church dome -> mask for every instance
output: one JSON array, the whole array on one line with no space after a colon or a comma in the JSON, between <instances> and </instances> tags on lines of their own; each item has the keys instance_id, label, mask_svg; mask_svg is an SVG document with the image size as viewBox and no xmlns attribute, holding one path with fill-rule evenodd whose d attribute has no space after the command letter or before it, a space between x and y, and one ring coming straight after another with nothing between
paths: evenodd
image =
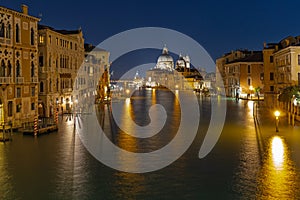
<instances>
[{"instance_id":1,"label":"church dome","mask_svg":"<svg viewBox=\"0 0 300 200\"><path fill-rule=\"evenodd\" d=\"M186 66L186 62L182 55L180 53L178 60L176 62L176 68L185 68Z\"/></svg>"},{"instance_id":2,"label":"church dome","mask_svg":"<svg viewBox=\"0 0 300 200\"><path fill-rule=\"evenodd\" d=\"M158 58L157 60L157 64L156 68L167 70L173 70L174 68L174 61L172 57L172 56L169 55L167 47L164 47L162 53Z\"/></svg>"},{"instance_id":3,"label":"church dome","mask_svg":"<svg viewBox=\"0 0 300 200\"><path fill-rule=\"evenodd\" d=\"M173 58L169 55L168 54L166 55L162 54L162 55L158 57L157 63L162 62L173 62Z\"/></svg>"}]
</instances>

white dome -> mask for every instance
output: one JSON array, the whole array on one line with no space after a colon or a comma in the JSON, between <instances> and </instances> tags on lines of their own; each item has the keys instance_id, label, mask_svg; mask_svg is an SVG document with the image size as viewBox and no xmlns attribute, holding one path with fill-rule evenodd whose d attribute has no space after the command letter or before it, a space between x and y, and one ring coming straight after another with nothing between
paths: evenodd
<instances>
[{"instance_id":1,"label":"white dome","mask_svg":"<svg viewBox=\"0 0 300 200\"><path fill-rule=\"evenodd\" d=\"M172 71L174 68L174 61L172 57L168 54L168 50L167 47L164 47L162 53L163 54L159 56L157 60L157 63L156 68L164 70L168 70Z\"/></svg>"},{"instance_id":2,"label":"white dome","mask_svg":"<svg viewBox=\"0 0 300 200\"><path fill-rule=\"evenodd\" d=\"M171 56L167 54L162 54L164 55L159 56L157 62L157 63L162 62L173 62L173 60L172 56Z\"/></svg>"}]
</instances>

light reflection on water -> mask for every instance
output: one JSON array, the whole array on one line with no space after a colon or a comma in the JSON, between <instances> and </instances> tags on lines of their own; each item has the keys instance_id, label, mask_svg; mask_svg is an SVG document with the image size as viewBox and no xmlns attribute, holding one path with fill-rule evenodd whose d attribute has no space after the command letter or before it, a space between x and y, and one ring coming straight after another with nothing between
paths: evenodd
<instances>
[{"instance_id":1,"label":"light reflection on water","mask_svg":"<svg viewBox=\"0 0 300 200\"><path fill-rule=\"evenodd\" d=\"M259 182L258 186L257 199L299 199L299 178L294 164L290 157L290 153L284 138L278 136L274 136L269 139L269 141L267 145L267 149L264 160L263 165L259 174L258 180Z\"/></svg>"},{"instance_id":2,"label":"light reflection on water","mask_svg":"<svg viewBox=\"0 0 300 200\"><path fill-rule=\"evenodd\" d=\"M211 153L203 159L198 159L197 155L209 122L210 98L198 98L201 106L201 120L197 137L188 151L179 159L167 167L158 171L144 174L135 174L119 172L101 164L89 154L82 144L78 136L74 134L72 121L61 120L59 132L35 138L22 136L21 134L13 134L13 142L0 143L0 199L129 199L267 199L299 199L299 173L291 159L290 150L284 137L274 136L264 138L265 145L264 152L259 151L252 113L253 104L233 101L228 103L229 109L225 128L217 144ZM130 111L132 118L139 124L144 125L149 123L149 117L145 115L151 105L158 103L164 105L168 113L167 125L162 132L150 138L139 140L118 130L113 133L108 133L114 142L126 150L136 152L148 152L160 148L172 140L177 130L180 117L180 106L174 95L158 90L154 90L139 94L144 98L135 98L128 100L124 100L124 112ZM103 119L99 120L106 131L111 128L107 114L109 112L107 107L103 107ZM121 157L122 164L126 165L133 164L139 166L138 160ZM124 118L122 123L126 123L132 119Z\"/></svg>"}]
</instances>

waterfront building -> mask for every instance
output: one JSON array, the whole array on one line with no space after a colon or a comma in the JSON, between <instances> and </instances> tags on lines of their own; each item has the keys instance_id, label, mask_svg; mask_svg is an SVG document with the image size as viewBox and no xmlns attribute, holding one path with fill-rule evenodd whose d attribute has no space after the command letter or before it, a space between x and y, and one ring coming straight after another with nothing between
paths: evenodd
<instances>
[{"instance_id":1,"label":"waterfront building","mask_svg":"<svg viewBox=\"0 0 300 200\"><path fill-rule=\"evenodd\" d=\"M278 45L273 43L268 44L264 43L263 55L264 69L264 102L265 100L267 106L273 107L276 104L278 96L276 89L275 74L274 56L273 54L278 47Z\"/></svg>"},{"instance_id":2,"label":"waterfront building","mask_svg":"<svg viewBox=\"0 0 300 200\"><path fill-rule=\"evenodd\" d=\"M263 70L263 56L262 51L237 50L227 54L220 58L216 60L218 70L219 70L223 79L226 96L233 97L237 96L245 98L253 97L255 95L260 95L263 91L263 77L264 79Z\"/></svg>"},{"instance_id":3,"label":"waterfront building","mask_svg":"<svg viewBox=\"0 0 300 200\"><path fill-rule=\"evenodd\" d=\"M14 128L18 128L27 122L33 122L37 115L38 94L37 90L38 86L38 47L37 43L38 27L38 23L39 19L33 16L29 15L27 6L22 4L22 10L21 12L0 6L0 88L0 121L1 125L6 124L11 124Z\"/></svg>"},{"instance_id":4,"label":"waterfront building","mask_svg":"<svg viewBox=\"0 0 300 200\"><path fill-rule=\"evenodd\" d=\"M267 105L272 106L276 106L278 95L282 92L284 88L291 86L300 85L300 36L294 37L290 36L283 39L278 43L264 44L264 57L265 79L266 97Z\"/></svg>"},{"instance_id":5,"label":"waterfront building","mask_svg":"<svg viewBox=\"0 0 300 200\"><path fill-rule=\"evenodd\" d=\"M85 58L79 71L78 72L77 77L75 81L75 91L74 95L75 101L81 99L80 103L85 102L82 100L87 98L92 99L97 102L106 102L110 100L110 76L109 72L110 70L109 57L110 53L107 51L94 46L90 44L84 44L85 52ZM78 106L83 106L82 104Z\"/></svg>"},{"instance_id":6,"label":"waterfront building","mask_svg":"<svg viewBox=\"0 0 300 200\"><path fill-rule=\"evenodd\" d=\"M72 94L74 81L77 75L77 72L84 60L84 38L81 29L75 30L57 30L51 27L43 25L39 25L38 30L39 36L38 40L39 56L39 116L44 117L51 117L54 115L54 111L58 111L61 113L71 112L74 100Z\"/></svg>"}]
</instances>

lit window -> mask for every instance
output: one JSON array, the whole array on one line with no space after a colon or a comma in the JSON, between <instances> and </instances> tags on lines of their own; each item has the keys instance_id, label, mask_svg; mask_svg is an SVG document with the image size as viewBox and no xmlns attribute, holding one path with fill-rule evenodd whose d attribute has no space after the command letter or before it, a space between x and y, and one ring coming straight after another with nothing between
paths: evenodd
<instances>
[{"instance_id":1,"label":"lit window","mask_svg":"<svg viewBox=\"0 0 300 200\"><path fill-rule=\"evenodd\" d=\"M39 43L42 44L44 43L44 37L45 36L41 35L39 37Z\"/></svg>"}]
</instances>

